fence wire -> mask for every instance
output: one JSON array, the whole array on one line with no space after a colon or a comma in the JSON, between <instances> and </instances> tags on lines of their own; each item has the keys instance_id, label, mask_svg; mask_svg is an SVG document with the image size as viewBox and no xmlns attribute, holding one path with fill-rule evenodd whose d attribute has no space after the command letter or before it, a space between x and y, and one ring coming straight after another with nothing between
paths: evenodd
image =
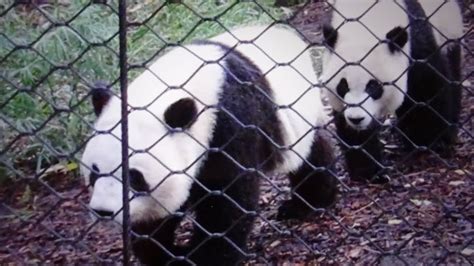
<instances>
[{"instance_id":1,"label":"fence wire","mask_svg":"<svg viewBox=\"0 0 474 266\"><path fill-rule=\"evenodd\" d=\"M430 58L412 58L412 54L404 54L410 61L409 67L392 80L377 80L375 70L363 63L382 45L398 48L380 37L374 25L364 25L364 15L387 1L375 1L357 18L345 18L336 1L277 1L263 0L241 1L90 1L6 0L0 4L0 264L124 263L171 264L178 262L205 264L241 263L250 265L296 263L323 264L445 264L474 265L474 165L473 161L474 69L474 6L469 0L459 1L463 18L463 35L442 45L455 44L463 51L459 78L453 65L440 74ZM229 45L220 59L209 60L188 45L208 38L254 24L268 26L261 36L275 26L282 26L301 37L306 46L286 63L271 57L271 51L255 46L270 61L268 69L251 68L249 73L234 72L228 64L231 60L252 65ZM378 84L391 87L411 103L386 120L375 116L365 104L372 96L355 103L345 96L351 88L341 85L339 75L348 67L360 67ZM407 93L397 81L411 69L421 65L437 76L438 81L460 90L460 118L446 118L432 102L445 100L445 96L433 95L432 99L420 101L417 95ZM279 110L290 110L294 121L304 121L306 130L297 141L304 141L305 136L315 134L316 141L328 140L311 150L315 158L296 153L305 166L285 174L269 174L273 163L278 165L282 151L297 153L297 143L283 144L285 136L273 115ZM409 113L417 108L434 113L446 124L456 129L457 139L446 153L431 143L420 145L413 132L405 130L403 121L421 121ZM242 90L229 97L231 103L206 104L207 96L195 95L186 86L210 65L219 65ZM338 48L334 33L355 21L377 39L377 45L356 61ZM267 81L274 71L286 67L310 85L290 104L282 106L272 96L272 83ZM173 86L151 65L169 52L182 48L200 59L202 64L187 76L182 76L190 62L184 61L179 69L161 69L177 75L184 86ZM209 118L211 112L218 113L234 135L216 141L217 147L203 141L203 132L185 132L190 123ZM174 161L158 156L153 150L175 134L184 134L182 143L203 151L183 169L176 169L177 160L191 155L171 149L164 154L178 154ZM134 107L126 87L145 71L167 86L162 94L143 91L147 103ZM328 121L316 125L298 109L298 102L315 90L324 94L324 109L329 115ZM117 160L117 164L106 170L83 159L84 148L99 135L121 145L119 150L95 146L100 161ZM129 164L133 157L150 156L165 173L156 183ZM351 108L359 108L378 124L377 131L351 130L346 115ZM120 198L104 199L107 204L120 207L111 211L93 205L93 194L106 179L111 192L120 183ZM181 91L187 95L171 116L157 114L154 104L166 102L165 92ZM181 197L187 183L161 189L167 181L178 177L192 182L190 199L170 211L169 198ZM96 115L110 110L102 104L114 98L121 105L105 131L96 124ZM315 73L328 79L319 81L311 80L294 64L306 54L310 54ZM131 144L139 133L159 125L168 129L163 135L142 137L147 146L137 147ZM312 200L334 183L339 191L333 203L317 205ZM327 57L328 53L344 62L328 77ZM149 119L138 125L129 123L134 111ZM232 175L224 182L196 178L207 175L214 177L227 174ZM206 159L214 163L202 175L195 174ZM325 27L336 16L342 16L342 23L334 29ZM156 215L169 214L159 219L139 221L138 215ZM156 210L134 211L137 204L155 206ZM271 112L252 113L253 104L263 103L260 107ZM415 1L395 1L402 10ZM247 151L247 156L236 157L233 148ZM189 122L182 124L188 110L195 111ZM427 26L426 21L415 17L412 23ZM342 101L341 109L333 110L333 101ZM367 172L380 179L359 178ZM327 159L322 155L333 150L335 154ZM158 198L155 191L171 196ZM443 31L430 24L434 33ZM260 35L246 42L256 43ZM437 128L428 128L423 137ZM450 1L440 1L441 8ZM239 101L245 96L250 103Z\"/></svg>"}]
</instances>

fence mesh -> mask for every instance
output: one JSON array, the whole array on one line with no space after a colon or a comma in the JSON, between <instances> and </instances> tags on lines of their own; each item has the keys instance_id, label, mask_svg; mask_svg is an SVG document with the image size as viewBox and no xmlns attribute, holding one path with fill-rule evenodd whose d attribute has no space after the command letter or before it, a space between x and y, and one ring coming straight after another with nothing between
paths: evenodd
<instances>
[{"instance_id":1,"label":"fence mesh","mask_svg":"<svg viewBox=\"0 0 474 266\"><path fill-rule=\"evenodd\" d=\"M93 136L95 118L91 92L99 80L117 96L122 97L128 80L132 81L166 51L198 39L205 39L240 26L251 24L286 24L303 36L313 57L314 69L319 75L324 69L322 55L324 48L322 25L331 20L332 1L276 1L264 0L242 1L165 1L5 0L0 5L0 262L16 264L117 263L136 263L138 259L127 243L135 244L139 233L128 230L130 218L124 207L124 233L118 223L109 218L103 218L89 206L92 185L86 185L79 169L84 163L81 158L85 145ZM245 247L236 245L226 234L241 224L237 220L219 233L209 232L200 226L192 207L173 216L152 231L175 230L171 224L177 221L176 239L163 243L153 243L158 248L189 243L191 235L204 232L206 241L191 250L191 254L205 246L205 242L215 238L225 239L232 249L241 254L245 264L313 263L317 264L378 263L387 265L410 264L474 264L474 165L473 161L474 141L474 86L474 34L473 30L474 6L469 0L461 1L465 33L458 42L463 50L461 113L458 123L458 137L451 154L441 154L430 147L419 147L416 152L406 152L401 142L392 132L400 132L395 123L384 123L381 130L384 162L390 182L382 186L350 180L344 159L351 147L344 148L344 142L334 125L338 118L334 117L320 129L340 144L329 170L337 179L339 193L333 205L326 209L313 208L313 214L301 220L277 220L278 207L293 195L287 176L260 176L260 192L257 211L246 213L256 218ZM201 197L222 196L231 201L225 190L220 194L210 188ZM240 178L259 170L243 165ZM176 251L177 259L193 259ZM123 159L120 166L126 169L127 160ZM125 181L132 174L126 171Z\"/></svg>"}]
</instances>

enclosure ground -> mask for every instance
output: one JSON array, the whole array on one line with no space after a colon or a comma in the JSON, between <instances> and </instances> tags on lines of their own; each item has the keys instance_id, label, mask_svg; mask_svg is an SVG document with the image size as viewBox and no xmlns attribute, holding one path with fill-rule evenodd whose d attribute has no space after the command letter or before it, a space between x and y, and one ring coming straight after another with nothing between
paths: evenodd
<instances>
[{"instance_id":1,"label":"enclosure ground","mask_svg":"<svg viewBox=\"0 0 474 266\"><path fill-rule=\"evenodd\" d=\"M249 260L247 264L270 263L280 264L286 262L320 264L368 264L379 263L384 265L419 264L474 264L474 141L472 137L474 130L474 64L474 32L472 28L472 16L466 19L465 87L463 93L462 125L454 154L448 157L443 157L431 152L407 156L393 139L387 138L386 153L395 170L391 174L392 182L388 185L382 186L354 183L348 180L339 160L337 167L341 182L341 192L335 205L324 213L315 214L303 221L276 221L276 211L283 198L288 197L289 192L279 193L277 188L288 192L288 186L285 177L275 177L272 184L263 182L260 203L261 210L249 242L249 251L258 257ZM0 198L4 204L0 205L0 263L78 264L102 261L117 264L121 259L122 246L120 230L113 222L91 220L87 207L89 194L81 178L59 172L43 177L40 181L24 179L2 185L0 189ZM321 5L316 2L306 6L294 20L294 25L314 41L320 39L319 24L322 16Z\"/></svg>"}]
</instances>

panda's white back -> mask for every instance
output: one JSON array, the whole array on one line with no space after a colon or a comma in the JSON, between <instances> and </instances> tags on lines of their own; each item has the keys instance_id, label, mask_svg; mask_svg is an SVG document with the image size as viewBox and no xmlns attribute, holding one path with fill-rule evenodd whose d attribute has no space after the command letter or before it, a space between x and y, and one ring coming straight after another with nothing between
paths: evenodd
<instances>
[{"instance_id":1,"label":"panda's white back","mask_svg":"<svg viewBox=\"0 0 474 266\"><path fill-rule=\"evenodd\" d=\"M324 125L328 120L327 115L323 109L319 88L313 86L317 84L317 76L313 66L309 46L298 33L288 27L263 25L265 26L251 26L233 30L232 34L226 33L216 36L212 40L232 47L250 59L265 75L273 92L275 103L282 107L278 111L278 115L282 123L285 146L291 146L291 150L283 153L284 163L275 171L286 173L297 169L309 153L313 140L312 127ZM242 42L252 42L250 43L239 43L239 39Z\"/></svg>"}]
</instances>

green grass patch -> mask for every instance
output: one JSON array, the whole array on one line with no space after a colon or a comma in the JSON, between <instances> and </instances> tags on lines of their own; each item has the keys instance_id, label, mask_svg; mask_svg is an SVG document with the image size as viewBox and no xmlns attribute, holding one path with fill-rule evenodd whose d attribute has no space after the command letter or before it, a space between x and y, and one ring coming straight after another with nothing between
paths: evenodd
<instances>
[{"instance_id":1,"label":"green grass patch","mask_svg":"<svg viewBox=\"0 0 474 266\"><path fill-rule=\"evenodd\" d=\"M112 84L119 79L118 50L118 19L116 2L110 0L108 5L96 4L84 0L52 1L41 6L15 5L13 0L0 1L0 182L15 175L30 175L57 161L79 158L82 146L91 130L90 125L94 118L87 96L90 84L97 80L103 80ZM281 10L273 6L273 0L237 1L184 0L181 4L171 4L164 1L128 1L128 20L133 24L128 30L128 57L131 64L146 65L168 44L183 43L216 35L236 26L271 22L283 16ZM134 71L129 74L131 79L138 73Z\"/></svg>"}]
</instances>

